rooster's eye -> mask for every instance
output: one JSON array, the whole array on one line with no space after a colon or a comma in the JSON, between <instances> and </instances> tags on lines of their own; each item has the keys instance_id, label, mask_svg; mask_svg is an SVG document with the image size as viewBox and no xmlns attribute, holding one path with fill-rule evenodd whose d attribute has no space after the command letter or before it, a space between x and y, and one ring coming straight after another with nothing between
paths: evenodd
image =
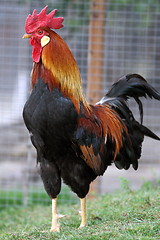
<instances>
[{"instance_id":1,"label":"rooster's eye","mask_svg":"<svg viewBox=\"0 0 160 240\"><path fill-rule=\"evenodd\" d=\"M42 29L41 31L40 29L38 32L39 35L42 35L43 33Z\"/></svg>"}]
</instances>

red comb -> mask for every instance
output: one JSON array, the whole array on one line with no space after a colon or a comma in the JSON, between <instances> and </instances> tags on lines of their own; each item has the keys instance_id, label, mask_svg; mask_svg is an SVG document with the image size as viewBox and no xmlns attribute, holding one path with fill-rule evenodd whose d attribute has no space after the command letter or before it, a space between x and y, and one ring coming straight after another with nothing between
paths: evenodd
<instances>
[{"instance_id":1,"label":"red comb","mask_svg":"<svg viewBox=\"0 0 160 240\"><path fill-rule=\"evenodd\" d=\"M62 23L64 19L65 18L61 17L54 18L55 12L56 14L57 9L56 9L52 11L48 14L47 13L48 6L46 6L46 7L42 9L40 13L38 15L36 9L34 9L32 14L33 15L29 14L26 20L25 27L26 33L30 33L34 32L37 28L42 27L48 27L54 29L58 29L63 27L63 25Z\"/></svg>"}]
</instances>

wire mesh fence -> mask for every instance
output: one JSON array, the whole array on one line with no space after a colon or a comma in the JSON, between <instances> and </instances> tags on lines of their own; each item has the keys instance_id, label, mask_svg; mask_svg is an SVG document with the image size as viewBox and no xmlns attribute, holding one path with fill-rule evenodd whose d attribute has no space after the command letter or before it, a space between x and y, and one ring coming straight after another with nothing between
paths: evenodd
<instances>
[{"instance_id":1,"label":"wire mesh fence","mask_svg":"<svg viewBox=\"0 0 160 240\"><path fill-rule=\"evenodd\" d=\"M136 72L144 76L156 89L160 91L160 83L159 79L160 71L160 33L159 27L160 21L160 5L159 1L147 0L114 0L87 1L83 0L50 0L46 1L24 0L1 0L0 9L0 37L1 41L0 48L0 143L0 207L15 205L25 205L32 204L36 202L46 204L50 202L43 188L36 166L36 158L35 151L31 145L28 134L24 126L22 118L22 109L30 90L30 72L32 67L31 52L31 48L27 42L21 39L24 32L24 25L26 17L35 7L39 12L47 3L49 6L49 11L55 8L58 9L57 16L64 16L65 20L65 28L58 30L58 34L64 38L76 59L81 72L85 94L90 102L95 102L106 93L109 86L120 77L125 74ZM160 132L160 109L157 101L144 101L144 123L157 133ZM160 163L160 155L154 144L149 141L145 145L146 152L144 164L156 164ZM76 202L75 196L64 185L60 197L60 203ZM137 115L137 110L131 101L133 110Z\"/></svg>"}]
</instances>

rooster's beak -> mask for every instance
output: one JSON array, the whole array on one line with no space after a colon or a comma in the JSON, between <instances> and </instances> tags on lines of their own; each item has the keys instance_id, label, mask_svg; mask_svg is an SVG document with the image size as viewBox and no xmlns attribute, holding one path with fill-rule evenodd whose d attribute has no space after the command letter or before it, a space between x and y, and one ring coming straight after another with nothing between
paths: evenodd
<instances>
[{"instance_id":1,"label":"rooster's beak","mask_svg":"<svg viewBox=\"0 0 160 240\"><path fill-rule=\"evenodd\" d=\"M22 38L24 39L29 38L33 37L32 36L31 34L24 34Z\"/></svg>"}]
</instances>

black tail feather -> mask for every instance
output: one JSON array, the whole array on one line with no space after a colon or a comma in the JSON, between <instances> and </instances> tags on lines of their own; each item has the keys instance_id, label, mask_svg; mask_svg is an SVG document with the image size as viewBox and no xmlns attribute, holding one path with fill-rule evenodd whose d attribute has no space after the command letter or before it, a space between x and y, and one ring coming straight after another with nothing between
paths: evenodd
<instances>
[{"instance_id":1,"label":"black tail feather","mask_svg":"<svg viewBox=\"0 0 160 240\"><path fill-rule=\"evenodd\" d=\"M147 97L156 99L160 101L160 94L149 84L147 82L143 77L137 74L130 74L122 77L119 81L114 84L109 92L96 104L108 105L119 114L125 125L128 131L129 139L124 135L122 147L114 162L117 168L122 169L128 169L131 164L135 170L138 168L138 160L141 156L142 143L144 139L144 135L160 141L160 138L149 129L142 125L143 119L143 106L140 98L143 97L147 98ZM126 102L128 98L133 98L137 103L139 108L140 118L140 123L136 121L133 115Z\"/></svg>"},{"instance_id":2,"label":"black tail feather","mask_svg":"<svg viewBox=\"0 0 160 240\"><path fill-rule=\"evenodd\" d=\"M113 98L120 98L126 101L129 98L134 98L137 104L138 104L140 116L140 122L142 125L143 121L143 106L141 100L138 98L143 97L147 98L147 96L151 98L151 99L154 98L158 100L160 100L160 94L148 83L147 82L141 75L137 74L128 74L128 75L121 77L117 82L113 84L111 89L110 89L106 95L99 103L105 104Z\"/></svg>"},{"instance_id":3,"label":"black tail feather","mask_svg":"<svg viewBox=\"0 0 160 240\"><path fill-rule=\"evenodd\" d=\"M130 97L132 97L135 99L139 98L140 97L147 97L154 98L158 100L160 100L160 94L148 83L147 82L141 75L137 74L128 74L128 75L121 77L118 82L114 83L111 89L106 95L108 97L122 97L126 99Z\"/></svg>"},{"instance_id":4,"label":"black tail feather","mask_svg":"<svg viewBox=\"0 0 160 240\"><path fill-rule=\"evenodd\" d=\"M149 129L143 125L141 125L140 128L141 128L141 132L146 136L150 137L157 140L160 140L160 138L154 133Z\"/></svg>"},{"instance_id":5,"label":"black tail feather","mask_svg":"<svg viewBox=\"0 0 160 240\"><path fill-rule=\"evenodd\" d=\"M137 100L135 97L135 101L137 102L139 108L140 118L140 122L142 125L143 121L143 106L141 101L138 97Z\"/></svg>"}]
</instances>

